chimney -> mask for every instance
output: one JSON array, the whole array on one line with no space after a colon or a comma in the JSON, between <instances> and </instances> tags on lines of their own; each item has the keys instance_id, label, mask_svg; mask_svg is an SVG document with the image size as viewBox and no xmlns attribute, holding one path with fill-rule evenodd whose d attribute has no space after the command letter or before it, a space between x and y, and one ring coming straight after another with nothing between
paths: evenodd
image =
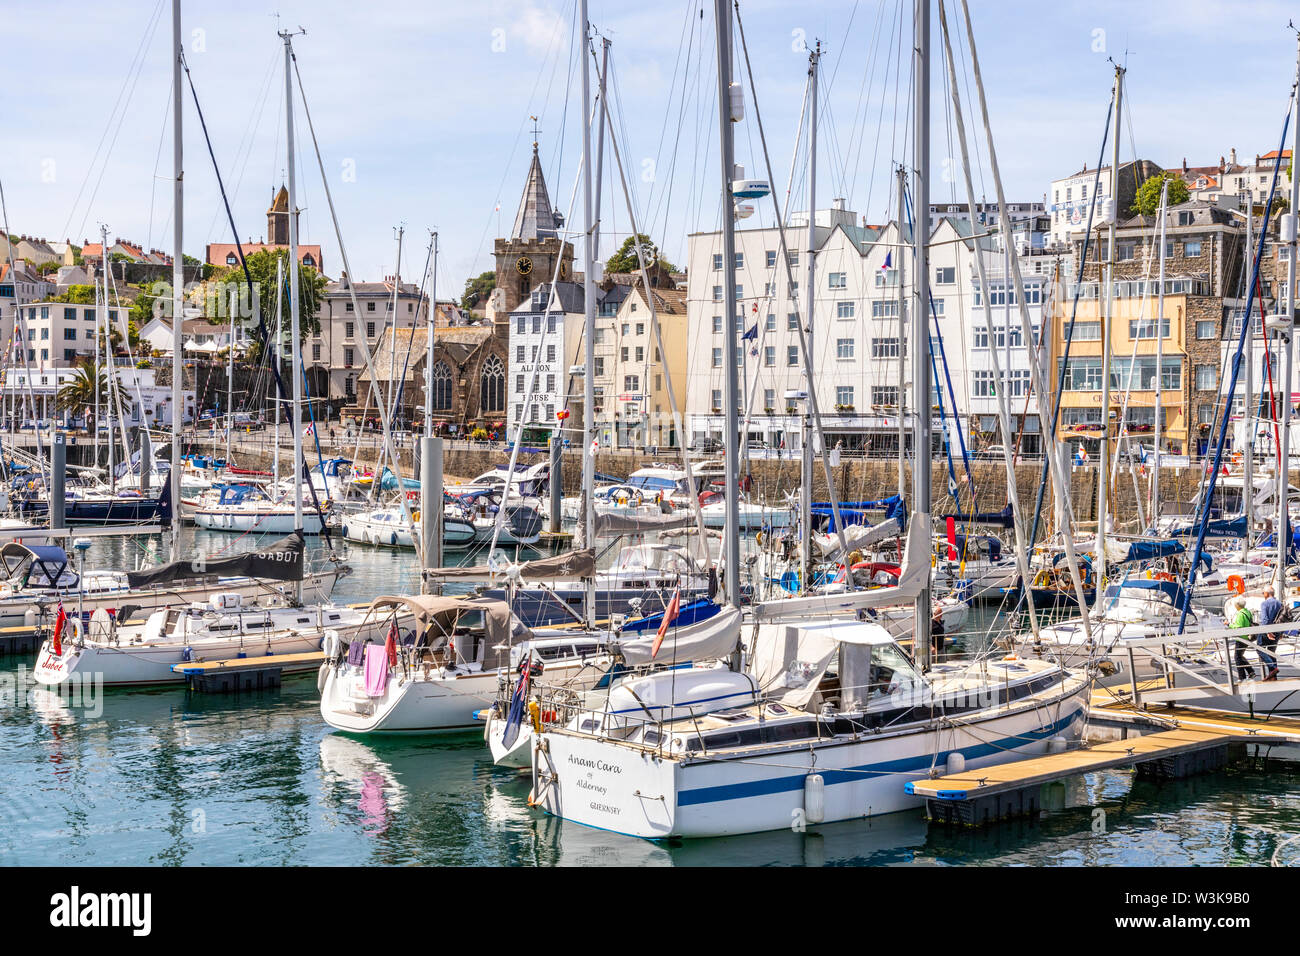
<instances>
[{"instance_id":1,"label":"chimney","mask_svg":"<svg viewBox=\"0 0 1300 956\"><path fill-rule=\"evenodd\" d=\"M1187 173L1189 167L1185 156L1182 161L1183 173Z\"/></svg>"},{"instance_id":2,"label":"chimney","mask_svg":"<svg viewBox=\"0 0 1300 956\"><path fill-rule=\"evenodd\" d=\"M1230 149L1229 160L1231 165L1237 165L1237 154L1234 146L1233 148Z\"/></svg>"}]
</instances>

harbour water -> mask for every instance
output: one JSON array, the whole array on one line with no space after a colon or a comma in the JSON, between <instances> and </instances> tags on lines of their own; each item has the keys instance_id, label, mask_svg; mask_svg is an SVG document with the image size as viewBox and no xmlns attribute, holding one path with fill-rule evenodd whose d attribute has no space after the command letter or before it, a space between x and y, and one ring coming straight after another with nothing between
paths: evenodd
<instances>
[{"instance_id":1,"label":"harbour water","mask_svg":"<svg viewBox=\"0 0 1300 956\"><path fill-rule=\"evenodd\" d=\"M39 689L16 695L31 656L0 658L0 680L8 694L0 711L0 763L6 781L0 807L0 864L75 865L389 865L394 864L565 865L953 865L1268 865L1278 845L1300 831L1300 794L1291 775L1240 765L1219 773L1158 784L1115 770L1072 782L1066 809L1039 819L974 830L928 825L919 810L796 831L662 845L566 823L527 809L527 779L494 768L482 740L474 735L373 740L341 736L322 723L314 679L291 678L278 690L235 696L188 694L182 689L107 691L96 701L69 702ZM349 558L354 571L334 593L339 601L362 601L381 593L416 589L415 556L408 552L354 548ZM133 563L138 543L100 539L87 555L86 569ZM186 529L186 546L210 552L233 545L234 537ZM989 621L972 614L972 643Z\"/></svg>"}]
</instances>

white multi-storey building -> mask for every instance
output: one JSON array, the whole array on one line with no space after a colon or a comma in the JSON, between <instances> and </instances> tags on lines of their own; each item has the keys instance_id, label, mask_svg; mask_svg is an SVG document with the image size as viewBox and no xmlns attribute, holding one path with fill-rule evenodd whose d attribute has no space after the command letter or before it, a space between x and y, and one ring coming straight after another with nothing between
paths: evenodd
<instances>
[{"instance_id":1,"label":"white multi-storey building","mask_svg":"<svg viewBox=\"0 0 1300 956\"><path fill-rule=\"evenodd\" d=\"M555 300L551 302L550 283L539 284L511 313L508 355L507 396L507 420L510 437L514 437L521 421L540 430L554 431L558 425L571 435L581 427L583 383L580 375L570 375L571 367L586 363L581 347L585 319L582 285L574 282L555 283ZM571 416L561 424L556 415L567 408Z\"/></svg>"}]
</instances>

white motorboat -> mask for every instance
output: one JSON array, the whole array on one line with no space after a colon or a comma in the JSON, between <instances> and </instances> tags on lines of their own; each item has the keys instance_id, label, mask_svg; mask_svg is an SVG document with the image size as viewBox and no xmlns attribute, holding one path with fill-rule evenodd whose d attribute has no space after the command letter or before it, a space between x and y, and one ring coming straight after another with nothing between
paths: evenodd
<instances>
[{"instance_id":1,"label":"white motorboat","mask_svg":"<svg viewBox=\"0 0 1300 956\"><path fill-rule=\"evenodd\" d=\"M303 533L315 535L322 534L324 523L314 506L303 507L300 519L296 517L294 503L281 497L274 497L261 487L245 483L221 483L209 490L192 509L192 518L196 525L209 530L284 534L292 532L301 520ZM328 504L322 501L326 516L328 516Z\"/></svg>"}]
</instances>

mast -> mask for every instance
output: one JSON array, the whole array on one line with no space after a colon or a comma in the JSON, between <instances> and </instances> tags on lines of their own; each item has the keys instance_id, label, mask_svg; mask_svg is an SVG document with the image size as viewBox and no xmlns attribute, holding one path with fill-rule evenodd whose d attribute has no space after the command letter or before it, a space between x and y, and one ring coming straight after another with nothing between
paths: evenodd
<instances>
[{"instance_id":1,"label":"mast","mask_svg":"<svg viewBox=\"0 0 1300 956\"><path fill-rule=\"evenodd\" d=\"M914 111L914 236L915 255L914 280L916 301L913 319L912 354L915 419L914 430L913 511L929 515L931 508L931 439L932 423L930 407L929 322L928 251L930 152L930 0L914 0L915 47L913 68L915 96ZM931 662L931 597L929 574L916 600L913 652L919 666L925 671Z\"/></svg>"},{"instance_id":2,"label":"mast","mask_svg":"<svg viewBox=\"0 0 1300 956\"><path fill-rule=\"evenodd\" d=\"M1300 156L1300 38L1297 40L1297 71L1293 94L1294 115L1292 120L1293 144L1292 152L1290 205L1280 224L1281 238L1289 244L1287 271L1288 278L1285 323L1280 331L1281 343L1285 353L1282 387L1280 448L1277 489L1275 493L1278 515L1275 527L1275 537L1278 547L1277 576L1277 597L1285 601L1285 582L1286 560L1291 535L1288 520L1291 395L1294 370L1294 334L1296 310L1297 254L1300 249L1297 239L1297 211L1300 204L1300 174L1295 165ZM1278 163L1283 159L1279 150Z\"/></svg>"},{"instance_id":3,"label":"mast","mask_svg":"<svg viewBox=\"0 0 1300 956\"><path fill-rule=\"evenodd\" d=\"M172 0L172 54L173 80L172 99L173 121L173 257L172 302L173 336L171 393L172 415L171 458L169 473L171 512L171 557L173 561L181 559L180 533L181 529L180 506L181 498L180 435L183 416L182 383L183 370L182 351L183 311L183 165L182 54L180 0ZM107 268L107 250L103 249L104 261ZM95 390L97 396L99 387L96 381Z\"/></svg>"},{"instance_id":4,"label":"mast","mask_svg":"<svg viewBox=\"0 0 1300 956\"><path fill-rule=\"evenodd\" d=\"M1168 183L1167 177L1163 183L1160 203L1159 244L1159 271L1156 321L1157 353L1155 388L1155 433L1151 509L1151 520L1153 527L1159 520L1159 495L1161 452L1164 430L1162 411L1164 295L1165 284Z\"/></svg>"},{"instance_id":5,"label":"mast","mask_svg":"<svg viewBox=\"0 0 1300 956\"><path fill-rule=\"evenodd\" d=\"M290 347L292 360L293 394L290 423L293 446L294 478L292 489L294 509L294 526L296 530L303 530L303 512L301 488L303 469L303 451L301 429L302 374L301 364L299 304L300 300L300 274L298 266L298 226L295 196L296 190L295 149L292 92L292 32L285 31L278 34L283 38L285 51L285 74L288 214L289 220L290 334ZM295 588L297 602L302 600L302 582L298 581Z\"/></svg>"},{"instance_id":6,"label":"mast","mask_svg":"<svg viewBox=\"0 0 1300 956\"><path fill-rule=\"evenodd\" d=\"M584 440L582 484L582 503L583 539L588 549L595 546L595 515L594 492L596 437L593 347L596 334L593 272L594 268L593 231L595 223L592 176L590 63L585 51L590 30L587 0L580 0L581 25L582 97L583 202L584 248L583 256L584 266L583 287L585 367L583 377L584 403ZM593 576L585 581L584 619L590 627L595 621L595 581ZM557 297L556 291L552 286L551 295Z\"/></svg>"},{"instance_id":7,"label":"mast","mask_svg":"<svg viewBox=\"0 0 1300 956\"><path fill-rule=\"evenodd\" d=\"M732 182L735 175L733 123L741 119L732 105L731 14L728 0L715 0L716 45L717 49L722 210L724 314L724 397L727 426L724 430L724 490L725 494L724 587L727 599L733 606L739 606L739 462L740 444L737 412L739 397L737 342L739 331L736 319L735 245ZM734 659L732 668L738 668L740 660ZM738 97L741 89L736 84L734 91ZM811 450L804 448L805 459Z\"/></svg>"},{"instance_id":8,"label":"mast","mask_svg":"<svg viewBox=\"0 0 1300 956\"><path fill-rule=\"evenodd\" d=\"M1243 408L1243 490L1242 501L1245 512L1245 533L1241 545L1243 557L1249 548L1254 528L1254 476L1252 411L1254 407L1253 326L1253 322L1246 322L1244 353L1246 357ZM1254 276L1254 253L1252 237L1253 225L1253 209L1248 205L1247 218L1246 267L1248 276ZM1230 405L1224 412L1225 416L1230 415Z\"/></svg>"},{"instance_id":9,"label":"mast","mask_svg":"<svg viewBox=\"0 0 1300 956\"><path fill-rule=\"evenodd\" d=\"M105 359L110 371L113 364L111 358L111 324L109 320L109 278L108 271L111 266L106 253L107 247L107 226L101 224L102 248L105 252L103 259L104 267L102 276L103 282L102 298L103 308L99 314L96 332L97 341L102 325ZM107 473L110 492L115 492L115 450L114 443L112 389L112 374L107 377L109 403L107 409L110 426L107 431ZM99 369L97 367L94 385L96 397L98 398ZM95 431L98 432L98 420Z\"/></svg>"},{"instance_id":10,"label":"mast","mask_svg":"<svg viewBox=\"0 0 1300 956\"><path fill-rule=\"evenodd\" d=\"M101 360L100 341L100 328L107 310L107 302L100 282L96 281L94 285L95 296L97 305L94 335L94 362L92 378L92 392L94 405L93 460L96 472L100 464L99 453L100 399L99 385ZM101 268L107 271L108 261L106 243L106 228L101 225ZM17 290L18 286L16 279L14 289Z\"/></svg>"},{"instance_id":11,"label":"mast","mask_svg":"<svg viewBox=\"0 0 1300 956\"><path fill-rule=\"evenodd\" d=\"M1106 285L1104 307L1101 323L1102 365L1102 392L1101 411L1103 428L1098 463L1098 523L1096 539L1096 599L1099 606L1102 602L1106 569L1105 540L1108 515L1110 440L1110 392L1111 352L1109 339L1113 309L1115 278L1116 233L1117 229L1122 97L1124 68L1117 64L1115 68L1115 109L1113 138L1110 206L1108 218L1108 244L1105 274Z\"/></svg>"},{"instance_id":12,"label":"mast","mask_svg":"<svg viewBox=\"0 0 1300 956\"><path fill-rule=\"evenodd\" d=\"M434 363L434 353L437 303L436 292L437 261L438 255L438 234L436 230L431 233L432 253L432 272L431 307L427 314L426 383L424 401L424 437L433 437L432 418L433 414L432 378ZM428 480L427 476L421 474L421 482Z\"/></svg>"},{"instance_id":13,"label":"mast","mask_svg":"<svg viewBox=\"0 0 1300 956\"><path fill-rule=\"evenodd\" d=\"M820 41L809 54L809 90L808 94L809 114L808 205L805 299L805 325L809 342L813 342L816 274L815 262L816 244L815 210L816 204L817 120L818 107L817 89ZM803 590L808 592L813 580L812 539L812 515L813 457L814 451L811 403L805 399L802 427L801 483L799 500L802 566L801 577ZM815 387L814 366L814 352L811 348L805 359L805 384L809 393ZM837 492L832 484L827 490L832 498Z\"/></svg>"},{"instance_id":14,"label":"mast","mask_svg":"<svg viewBox=\"0 0 1300 956\"><path fill-rule=\"evenodd\" d=\"M896 247L900 254L897 260L899 279L897 290L898 314L898 473L897 493L902 499L906 493L905 463L906 453L906 410L905 399L906 389L907 343L906 297L903 266L904 260L902 250L905 209L906 167L900 163L897 169L897 211L896 216L898 239Z\"/></svg>"},{"instance_id":15,"label":"mast","mask_svg":"<svg viewBox=\"0 0 1300 956\"><path fill-rule=\"evenodd\" d=\"M233 296L229 304L230 318L228 343L227 408L227 420L225 457L228 465L231 459L231 437L233 429L233 379L235 336L235 301Z\"/></svg>"},{"instance_id":16,"label":"mast","mask_svg":"<svg viewBox=\"0 0 1300 956\"><path fill-rule=\"evenodd\" d=\"M281 365L282 347L283 343L282 324L283 260L277 257L277 267L275 309L275 345L271 358L276 364L278 369ZM278 393L274 399L275 419L273 466L274 475L273 485L278 488L280 475L280 460L279 455L280 445L281 402Z\"/></svg>"}]
</instances>

